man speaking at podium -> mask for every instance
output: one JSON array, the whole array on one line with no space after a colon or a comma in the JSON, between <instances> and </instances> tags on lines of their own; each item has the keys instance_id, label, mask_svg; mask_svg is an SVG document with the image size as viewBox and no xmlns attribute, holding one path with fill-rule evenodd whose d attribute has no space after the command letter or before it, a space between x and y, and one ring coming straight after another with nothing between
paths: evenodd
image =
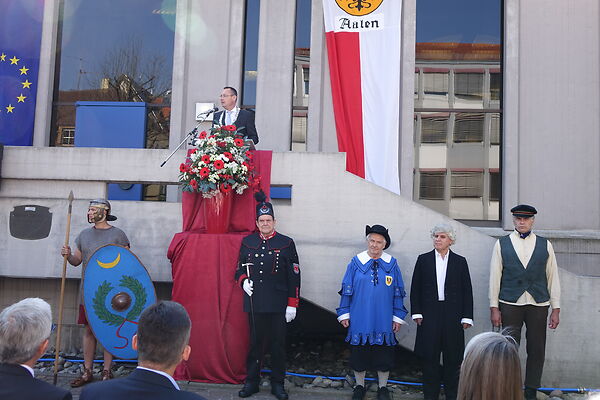
<instances>
[{"instance_id":1,"label":"man speaking at podium","mask_svg":"<svg viewBox=\"0 0 600 400\"><path fill-rule=\"evenodd\" d=\"M257 144L259 140L255 125L254 112L237 107L237 91L234 87L225 86L220 95L220 104L225 109L214 114L213 125L217 124L222 126L225 125L235 125L243 136L251 140L256 144Z\"/></svg>"}]
</instances>

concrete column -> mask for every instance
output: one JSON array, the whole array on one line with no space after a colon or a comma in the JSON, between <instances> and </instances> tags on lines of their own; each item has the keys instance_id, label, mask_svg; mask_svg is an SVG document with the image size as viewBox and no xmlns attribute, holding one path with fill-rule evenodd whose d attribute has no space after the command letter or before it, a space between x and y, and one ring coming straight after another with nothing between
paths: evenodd
<instances>
[{"instance_id":1,"label":"concrete column","mask_svg":"<svg viewBox=\"0 0 600 400\"><path fill-rule=\"evenodd\" d=\"M259 41L258 50L256 110L256 125L260 140L258 147L264 149L271 149L275 151L291 151L292 100L293 88L295 26L296 0L262 0L260 11Z\"/></svg>"},{"instance_id":2,"label":"concrete column","mask_svg":"<svg viewBox=\"0 0 600 400\"><path fill-rule=\"evenodd\" d=\"M414 82L415 60L416 24L416 4L415 0L404 0L402 8L402 43L401 53L402 61L401 66L400 111L399 165L400 181L400 194L407 199L413 199L414 159L414 153L415 149L413 136L414 136Z\"/></svg>"},{"instance_id":3,"label":"concrete column","mask_svg":"<svg viewBox=\"0 0 600 400\"><path fill-rule=\"evenodd\" d=\"M308 112L307 145L307 152L338 152L338 147L332 99L330 75L324 31L323 8L322 0L313 0L311 15L311 39L309 97Z\"/></svg>"},{"instance_id":4,"label":"concrete column","mask_svg":"<svg viewBox=\"0 0 600 400\"><path fill-rule=\"evenodd\" d=\"M503 104L502 158L501 163L502 185L502 199L499 213L501 220L502 227L507 230L512 230L513 226L510 210L518 201L519 195L519 113L520 107L519 84L519 56L520 26L519 22L520 6L520 0L506 0L504 4L504 41Z\"/></svg>"},{"instance_id":5,"label":"concrete column","mask_svg":"<svg viewBox=\"0 0 600 400\"><path fill-rule=\"evenodd\" d=\"M33 141L33 146L38 147L44 147L49 145L51 125L53 93L54 85L55 65L57 41L59 13L59 2L51 1L45 1L44 6L40 58L37 87L35 118Z\"/></svg>"}]
</instances>

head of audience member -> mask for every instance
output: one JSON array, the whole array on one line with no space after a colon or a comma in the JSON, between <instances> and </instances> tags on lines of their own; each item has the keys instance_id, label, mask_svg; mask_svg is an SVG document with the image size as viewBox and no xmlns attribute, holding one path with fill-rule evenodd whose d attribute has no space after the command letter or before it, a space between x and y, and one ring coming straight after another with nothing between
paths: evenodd
<instances>
[{"instance_id":1,"label":"head of audience member","mask_svg":"<svg viewBox=\"0 0 600 400\"><path fill-rule=\"evenodd\" d=\"M535 220L535 215L537 214L537 210L533 206L525 204L520 204L510 209L513 216L513 222L516 230L521 234L525 234L531 231Z\"/></svg>"},{"instance_id":2,"label":"head of audience member","mask_svg":"<svg viewBox=\"0 0 600 400\"><path fill-rule=\"evenodd\" d=\"M138 330L132 341L132 347L138 351L138 361L140 366L173 374L177 365L183 360L188 360L191 350L188 344L191 330L191 321L187 312L181 304L170 301L161 301L143 310L138 323Z\"/></svg>"},{"instance_id":3,"label":"head of audience member","mask_svg":"<svg viewBox=\"0 0 600 400\"><path fill-rule=\"evenodd\" d=\"M477 335L470 340L465 349L464 358L461 367L457 400L523 400L523 394L520 362L517 345L512 337L494 332L485 332Z\"/></svg>"},{"instance_id":4,"label":"head of audience member","mask_svg":"<svg viewBox=\"0 0 600 400\"><path fill-rule=\"evenodd\" d=\"M4 309L0 314L0 363L17 365L22 364L33 367L37 361L45 352L48 345L52 327L52 318L50 304L39 298L27 298Z\"/></svg>"},{"instance_id":5,"label":"head of audience member","mask_svg":"<svg viewBox=\"0 0 600 400\"><path fill-rule=\"evenodd\" d=\"M431 231L431 235L433 242L434 247L441 255L445 255L447 253L450 246L455 243L456 239L456 233L453 227L448 224L440 223L433 227Z\"/></svg>"},{"instance_id":6,"label":"head of audience member","mask_svg":"<svg viewBox=\"0 0 600 400\"><path fill-rule=\"evenodd\" d=\"M237 102L237 98L238 94L236 89L229 86L225 86L222 91L219 98L221 105L225 110L230 111L236 106Z\"/></svg>"},{"instance_id":7,"label":"head of audience member","mask_svg":"<svg viewBox=\"0 0 600 400\"><path fill-rule=\"evenodd\" d=\"M375 225L371 226L367 225L365 229L366 240L367 244L367 252L370 257L376 259L381 257L383 253L391 244L391 240L388 229L381 225Z\"/></svg>"}]
</instances>

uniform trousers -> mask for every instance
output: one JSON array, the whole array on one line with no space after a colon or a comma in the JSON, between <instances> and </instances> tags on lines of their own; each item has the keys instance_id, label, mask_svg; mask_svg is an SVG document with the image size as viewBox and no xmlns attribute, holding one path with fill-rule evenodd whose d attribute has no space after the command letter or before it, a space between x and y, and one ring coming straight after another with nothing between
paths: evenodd
<instances>
[{"instance_id":1,"label":"uniform trousers","mask_svg":"<svg viewBox=\"0 0 600 400\"><path fill-rule=\"evenodd\" d=\"M515 339L518 345L520 343L522 326L525 324L526 328L525 336L527 341L526 346L527 355L525 379L525 387L538 389L541 385L541 380L545 356L546 334L546 325L549 306L540 306L528 305L516 306L503 303L499 303L499 307L501 314L503 328L507 329L507 333Z\"/></svg>"},{"instance_id":2,"label":"uniform trousers","mask_svg":"<svg viewBox=\"0 0 600 400\"><path fill-rule=\"evenodd\" d=\"M259 385L260 379L260 372L263 356L268 347L271 357L271 383L279 383L283 384L285 376L285 349L286 327L285 313L255 313L253 318L251 313L248 313L250 328L250 347L247 359L247 375L246 382Z\"/></svg>"}]
</instances>

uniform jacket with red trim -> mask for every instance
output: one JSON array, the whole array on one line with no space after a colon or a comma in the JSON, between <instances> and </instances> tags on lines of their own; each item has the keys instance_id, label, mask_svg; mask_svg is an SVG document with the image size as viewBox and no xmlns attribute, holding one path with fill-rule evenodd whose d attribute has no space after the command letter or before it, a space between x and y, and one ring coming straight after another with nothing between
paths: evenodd
<instances>
[{"instance_id":1,"label":"uniform jacket with red trim","mask_svg":"<svg viewBox=\"0 0 600 400\"><path fill-rule=\"evenodd\" d=\"M264 240L259 233L254 233L244 238L241 245L235 278L239 285L243 286L243 281L248 277L246 265L248 262L249 277L253 283L252 305L254 313L284 313L287 306L297 307L299 302L300 284L301 279L299 261L294 241L289 237L276 232L273 236ZM244 311L251 312L250 297L244 292Z\"/></svg>"}]
</instances>

